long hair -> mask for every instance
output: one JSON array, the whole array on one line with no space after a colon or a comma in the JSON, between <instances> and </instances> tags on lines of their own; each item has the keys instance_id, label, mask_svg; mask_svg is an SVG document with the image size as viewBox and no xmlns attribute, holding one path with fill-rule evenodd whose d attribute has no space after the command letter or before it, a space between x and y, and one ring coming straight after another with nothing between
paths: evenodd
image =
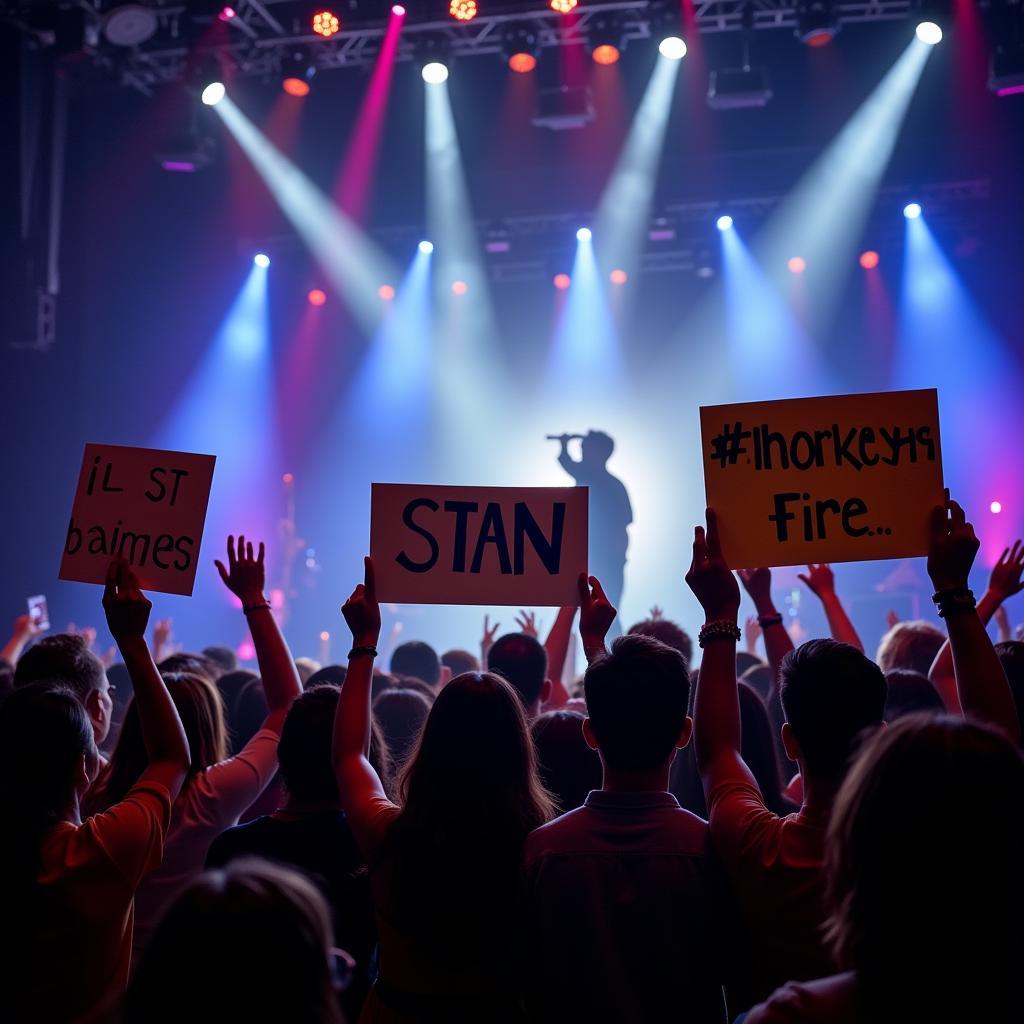
<instances>
[{"instance_id":1,"label":"long hair","mask_svg":"<svg viewBox=\"0 0 1024 1024\"><path fill-rule=\"evenodd\" d=\"M169 693L177 709L189 743L191 762L186 782L228 756L223 701L214 683L199 675L170 674L163 677ZM87 806L88 813L97 813L124 799L144 771L148 762L138 711L134 698L129 706L111 759L98 780Z\"/></svg>"},{"instance_id":2,"label":"long hair","mask_svg":"<svg viewBox=\"0 0 1024 1024\"><path fill-rule=\"evenodd\" d=\"M875 734L858 755L836 799L826 841L826 893L831 912L827 933L840 967L855 969L872 1020L1011 1020L1020 1013L1017 976L1024 949L1024 759L1003 736L981 725L948 717L915 714Z\"/></svg>"},{"instance_id":3,"label":"long hair","mask_svg":"<svg viewBox=\"0 0 1024 1024\"><path fill-rule=\"evenodd\" d=\"M389 832L374 868L389 863L394 872L394 905L401 916L401 926L426 942L449 948L460 944L460 938L478 955L486 949L485 933L505 933L519 896L519 872L523 843L530 832L553 816L554 803L540 781L532 741L521 702L510 684L496 674L472 672L457 676L439 693L397 782L401 812Z\"/></svg>"}]
</instances>

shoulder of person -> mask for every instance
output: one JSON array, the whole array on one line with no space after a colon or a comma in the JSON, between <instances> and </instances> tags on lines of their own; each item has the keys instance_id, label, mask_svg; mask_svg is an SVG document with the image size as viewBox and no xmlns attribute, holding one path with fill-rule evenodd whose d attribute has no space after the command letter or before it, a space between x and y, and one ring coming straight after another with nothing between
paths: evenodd
<instances>
[{"instance_id":1,"label":"shoulder of person","mask_svg":"<svg viewBox=\"0 0 1024 1024\"><path fill-rule=\"evenodd\" d=\"M555 852L572 836L576 835L578 829L587 816L587 807L580 806L563 814L533 830L526 839L525 854L527 860L534 860L549 852Z\"/></svg>"},{"instance_id":2,"label":"shoulder of person","mask_svg":"<svg viewBox=\"0 0 1024 1024\"><path fill-rule=\"evenodd\" d=\"M778 989L766 1002L754 1007L744 1019L744 1024L863 1024L857 1009L856 979L852 971L817 980L803 983L790 982Z\"/></svg>"}]
</instances>

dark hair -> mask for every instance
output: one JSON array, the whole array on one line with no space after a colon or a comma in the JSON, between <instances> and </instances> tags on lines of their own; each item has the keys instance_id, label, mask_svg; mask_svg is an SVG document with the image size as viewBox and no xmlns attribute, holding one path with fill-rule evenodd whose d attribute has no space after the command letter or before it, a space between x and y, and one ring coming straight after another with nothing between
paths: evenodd
<instances>
[{"instance_id":1,"label":"dark hair","mask_svg":"<svg viewBox=\"0 0 1024 1024\"><path fill-rule=\"evenodd\" d=\"M429 644L421 641L411 641L398 645L391 656L390 670L393 674L413 676L433 686L437 686L441 676L441 665L436 652Z\"/></svg>"},{"instance_id":2,"label":"dark hair","mask_svg":"<svg viewBox=\"0 0 1024 1024\"><path fill-rule=\"evenodd\" d=\"M737 672L740 679L756 690L763 699L767 700L772 688L773 676L771 667L762 663L748 668L741 673L737 666Z\"/></svg>"},{"instance_id":3,"label":"dark hair","mask_svg":"<svg viewBox=\"0 0 1024 1024\"><path fill-rule=\"evenodd\" d=\"M90 649L82 636L64 633L42 638L23 654L16 665L14 681L16 687L49 679L58 679L82 701L86 699L90 691L101 687L105 672L102 662Z\"/></svg>"},{"instance_id":4,"label":"dark hair","mask_svg":"<svg viewBox=\"0 0 1024 1024\"><path fill-rule=\"evenodd\" d=\"M339 664L329 664L318 669L309 676L304 685L305 690L324 684L340 686L344 683L347 673L347 667Z\"/></svg>"},{"instance_id":5,"label":"dark hair","mask_svg":"<svg viewBox=\"0 0 1024 1024\"><path fill-rule=\"evenodd\" d=\"M111 691L110 695L113 706L112 718L117 722L122 721L128 705L133 695L134 689L127 666L120 662L116 662L105 669Z\"/></svg>"},{"instance_id":6,"label":"dark hair","mask_svg":"<svg viewBox=\"0 0 1024 1024\"><path fill-rule=\"evenodd\" d=\"M432 705L437 691L423 680L413 676L394 675L390 677L392 681L392 688L412 690L418 693Z\"/></svg>"},{"instance_id":7,"label":"dark hair","mask_svg":"<svg viewBox=\"0 0 1024 1024\"><path fill-rule=\"evenodd\" d=\"M576 711L556 710L541 714L532 724L531 730L536 750L540 775L546 787L556 800L558 813L563 813L581 806L590 790L601 788L602 774L600 759L595 751L589 747L584 737L582 727L584 716Z\"/></svg>"},{"instance_id":8,"label":"dark hair","mask_svg":"<svg viewBox=\"0 0 1024 1024\"><path fill-rule=\"evenodd\" d=\"M547 674L548 663L546 650L536 638L522 633L509 633L499 638L489 649L487 657L487 669L500 675L510 683L519 696L525 708L529 709L539 700Z\"/></svg>"},{"instance_id":9,"label":"dark hair","mask_svg":"<svg viewBox=\"0 0 1024 1024\"><path fill-rule=\"evenodd\" d=\"M1020 728L1021 741L1024 742L1024 642L1018 640L996 643L995 649L1006 675L1016 707Z\"/></svg>"},{"instance_id":10,"label":"dark hair","mask_svg":"<svg viewBox=\"0 0 1024 1024\"><path fill-rule=\"evenodd\" d=\"M333 935L328 908L316 887L295 870L253 859L239 859L222 870L209 871L192 884L170 906L150 940L128 990L122 1019L127 1024L178 1024L182 1021L276 1020L307 1024L343 1024L334 989L331 953Z\"/></svg>"},{"instance_id":11,"label":"dark hair","mask_svg":"<svg viewBox=\"0 0 1024 1024\"><path fill-rule=\"evenodd\" d=\"M876 662L884 673L896 669L909 669L927 676L933 661L946 639L946 635L934 625L923 620L913 620L898 623L889 629L880 642L876 655Z\"/></svg>"},{"instance_id":12,"label":"dark hair","mask_svg":"<svg viewBox=\"0 0 1024 1024\"><path fill-rule=\"evenodd\" d=\"M591 430L582 439L581 445L583 449L583 458L589 462L591 454L606 462L614 450L614 441L606 432Z\"/></svg>"},{"instance_id":13,"label":"dark hair","mask_svg":"<svg viewBox=\"0 0 1024 1024\"><path fill-rule=\"evenodd\" d=\"M892 722L906 715L918 712L931 712L942 713L945 709L940 695L927 677L916 671L905 669L896 669L885 673L888 690L884 713L885 722Z\"/></svg>"},{"instance_id":14,"label":"dark hair","mask_svg":"<svg viewBox=\"0 0 1024 1024\"><path fill-rule=\"evenodd\" d=\"M371 680L371 703L382 693L393 687L398 687L397 680L390 674L375 668ZM431 701L434 693L431 689Z\"/></svg>"},{"instance_id":15,"label":"dark hair","mask_svg":"<svg viewBox=\"0 0 1024 1024\"><path fill-rule=\"evenodd\" d=\"M331 756L334 719L340 691L337 687L325 684L303 692L293 702L285 717L278 746L278 760L282 780L290 796L302 800L338 801L338 789Z\"/></svg>"},{"instance_id":16,"label":"dark hair","mask_svg":"<svg viewBox=\"0 0 1024 1024\"><path fill-rule=\"evenodd\" d=\"M234 701L230 716L232 723L232 746L235 751L242 749L255 735L261 727L269 712L269 708L263 688L262 679L257 675L240 689Z\"/></svg>"},{"instance_id":17,"label":"dark hair","mask_svg":"<svg viewBox=\"0 0 1024 1024\"><path fill-rule=\"evenodd\" d=\"M234 671L224 673L216 681L216 686L221 696L225 712L227 728L234 748L234 739L239 730L235 717L237 700L242 690L254 680L260 678L254 673L245 669L239 669Z\"/></svg>"},{"instance_id":18,"label":"dark hair","mask_svg":"<svg viewBox=\"0 0 1024 1024\"><path fill-rule=\"evenodd\" d=\"M517 904L522 850L527 834L553 816L553 804L538 776L535 755L521 702L509 683L494 673L466 673L454 678L437 696L417 742L401 772L398 785L401 811L386 836L375 868L389 861L394 871L394 902L405 930L421 943L459 949L467 956L481 955L489 939L506 942L509 922Z\"/></svg>"},{"instance_id":19,"label":"dark hair","mask_svg":"<svg viewBox=\"0 0 1024 1024\"><path fill-rule=\"evenodd\" d=\"M182 674L166 674L163 678L180 717L188 741L191 758L187 779L191 779L227 756L227 742L222 701L215 685L203 676ZM101 811L124 799L146 768L148 760L136 699L134 697L127 710L117 742L108 764L101 773L90 795L88 807L90 813Z\"/></svg>"},{"instance_id":20,"label":"dark hair","mask_svg":"<svg viewBox=\"0 0 1024 1024\"><path fill-rule=\"evenodd\" d=\"M187 652L180 652L168 656L159 662L158 667L162 675L173 674L180 674L195 675L204 677L214 684L222 673L218 664L203 654Z\"/></svg>"},{"instance_id":21,"label":"dark hair","mask_svg":"<svg viewBox=\"0 0 1024 1024\"><path fill-rule=\"evenodd\" d=\"M395 764L400 769L417 739L431 708L431 702L416 690L401 687L385 689L373 702L373 716L380 726Z\"/></svg>"},{"instance_id":22,"label":"dark hair","mask_svg":"<svg viewBox=\"0 0 1024 1024\"><path fill-rule=\"evenodd\" d=\"M219 675L237 670L239 666L236 653L229 646L213 645L203 649L202 654L209 662L216 666Z\"/></svg>"},{"instance_id":23,"label":"dark hair","mask_svg":"<svg viewBox=\"0 0 1024 1024\"><path fill-rule=\"evenodd\" d=\"M690 680L686 662L681 653L651 637L627 634L616 639L609 654L598 657L587 669L584 683L587 707L592 729L606 766L626 770L649 770L663 765L675 750L686 721L690 687Z\"/></svg>"},{"instance_id":24,"label":"dark hair","mask_svg":"<svg viewBox=\"0 0 1024 1024\"><path fill-rule=\"evenodd\" d=\"M747 651L741 650L736 652L736 671L737 677L741 677L749 670L760 667L767 667L763 659Z\"/></svg>"},{"instance_id":25,"label":"dark hair","mask_svg":"<svg viewBox=\"0 0 1024 1024\"><path fill-rule=\"evenodd\" d=\"M627 632L632 635L643 635L651 637L676 650L685 658L688 668L692 659L693 647L691 638L679 625L669 619L647 619L633 625Z\"/></svg>"},{"instance_id":26,"label":"dark hair","mask_svg":"<svg viewBox=\"0 0 1024 1024\"><path fill-rule=\"evenodd\" d=\"M801 750L806 772L826 783L837 784L841 781L861 733L865 730L882 723L887 693L885 678L878 666L853 646L830 639L814 639L786 654L780 666L780 696L783 709Z\"/></svg>"},{"instance_id":27,"label":"dark hair","mask_svg":"<svg viewBox=\"0 0 1024 1024\"><path fill-rule=\"evenodd\" d=\"M6 658L0 658L0 703L13 691L14 685L14 667Z\"/></svg>"},{"instance_id":28,"label":"dark hair","mask_svg":"<svg viewBox=\"0 0 1024 1024\"><path fill-rule=\"evenodd\" d=\"M826 843L826 891L831 913L828 934L841 969L855 968L871 1020L1010 1020L1019 1018L1019 963L1024 944L1024 903L1019 875L1024 858L1024 764L1018 751L1001 735L981 725L949 716L908 716L867 740L847 775L834 805ZM969 818L955 818L961 809L969 809Z\"/></svg>"},{"instance_id":29,"label":"dark hair","mask_svg":"<svg viewBox=\"0 0 1024 1024\"><path fill-rule=\"evenodd\" d=\"M440 659L443 666L448 668L453 676L472 671L479 671L481 667L478 658L470 652L462 649L452 649L443 653Z\"/></svg>"}]
</instances>

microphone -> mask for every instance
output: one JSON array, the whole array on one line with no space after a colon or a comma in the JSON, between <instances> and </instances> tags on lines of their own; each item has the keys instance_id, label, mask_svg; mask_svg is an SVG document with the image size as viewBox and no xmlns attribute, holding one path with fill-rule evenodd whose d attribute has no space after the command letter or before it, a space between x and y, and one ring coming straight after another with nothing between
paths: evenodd
<instances>
[{"instance_id":1,"label":"microphone","mask_svg":"<svg viewBox=\"0 0 1024 1024\"><path fill-rule=\"evenodd\" d=\"M585 435L575 434L570 434L566 433L561 435L546 435L544 439L560 442L577 439L582 440Z\"/></svg>"}]
</instances>

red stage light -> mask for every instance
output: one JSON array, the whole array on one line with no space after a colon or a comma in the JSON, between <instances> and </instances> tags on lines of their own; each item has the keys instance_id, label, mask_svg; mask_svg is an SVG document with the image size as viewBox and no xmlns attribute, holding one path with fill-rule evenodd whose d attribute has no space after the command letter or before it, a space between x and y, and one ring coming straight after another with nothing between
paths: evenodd
<instances>
[{"instance_id":1,"label":"red stage light","mask_svg":"<svg viewBox=\"0 0 1024 1024\"><path fill-rule=\"evenodd\" d=\"M314 288L308 292L307 297L309 303L314 306L323 306L327 300L327 295L322 289Z\"/></svg>"},{"instance_id":2,"label":"red stage light","mask_svg":"<svg viewBox=\"0 0 1024 1024\"><path fill-rule=\"evenodd\" d=\"M610 281L615 285L620 286L625 284L628 279L627 273L621 269L613 269L610 274Z\"/></svg>"},{"instance_id":3,"label":"red stage light","mask_svg":"<svg viewBox=\"0 0 1024 1024\"><path fill-rule=\"evenodd\" d=\"M312 28L313 32L325 38L332 36L340 30L340 21L337 15L327 8L314 14L312 21Z\"/></svg>"},{"instance_id":4,"label":"red stage light","mask_svg":"<svg viewBox=\"0 0 1024 1024\"><path fill-rule=\"evenodd\" d=\"M468 291L468 285L465 281L457 280L452 283L451 289L453 293L458 296L465 295Z\"/></svg>"},{"instance_id":5,"label":"red stage light","mask_svg":"<svg viewBox=\"0 0 1024 1024\"><path fill-rule=\"evenodd\" d=\"M787 264L789 271L794 274L802 274L806 269L806 261L801 257L795 256L790 258Z\"/></svg>"},{"instance_id":6,"label":"red stage light","mask_svg":"<svg viewBox=\"0 0 1024 1024\"><path fill-rule=\"evenodd\" d=\"M565 15L571 13L577 6L579 0L549 0L549 7L557 13Z\"/></svg>"},{"instance_id":7,"label":"red stage light","mask_svg":"<svg viewBox=\"0 0 1024 1024\"><path fill-rule=\"evenodd\" d=\"M600 65L606 66L615 64L620 58L620 50L611 44L603 44L594 48L592 55L594 62Z\"/></svg>"},{"instance_id":8,"label":"red stage light","mask_svg":"<svg viewBox=\"0 0 1024 1024\"><path fill-rule=\"evenodd\" d=\"M812 32L802 37L802 41L807 45L813 47L821 47L829 44L834 36L835 33L833 29L821 29Z\"/></svg>"},{"instance_id":9,"label":"red stage light","mask_svg":"<svg viewBox=\"0 0 1024 1024\"><path fill-rule=\"evenodd\" d=\"M537 59L531 54L524 52L520 52L512 55L509 59L508 63L509 67L513 72L520 73L528 73L534 70L537 64Z\"/></svg>"},{"instance_id":10,"label":"red stage light","mask_svg":"<svg viewBox=\"0 0 1024 1024\"><path fill-rule=\"evenodd\" d=\"M391 285L386 284L379 286L378 293L379 297L384 301L392 301L395 296L395 289Z\"/></svg>"},{"instance_id":11,"label":"red stage light","mask_svg":"<svg viewBox=\"0 0 1024 1024\"><path fill-rule=\"evenodd\" d=\"M560 273L555 275L553 282L556 289L564 291L570 287L571 279L569 275L564 273Z\"/></svg>"},{"instance_id":12,"label":"red stage light","mask_svg":"<svg viewBox=\"0 0 1024 1024\"><path fill-rule=\"evenodd\" d=\"M282 482L286 485L291 485L294 481L294 476L289 472L285 472L282 477Z\"/></svg>"},{"instance_id":13,"label":"red stage light","mask_svg":"<svg viewBox=\"0 0 1024 1024\"><path fill-rule=\"evenodd\" d=\"M282 80L282 88L285 93L294 97L304 97L310 93L310 85L306 80L295 77L288 77Z\"/></svg>"},{"instance_id":14,"label":"red stage light","mask_svg":"<svg viewBox=\"0 0 1024 1024\"><path fill-rule=\"evenodd\" d=\"M223 22L228 22L236 16L236 11L230 6L224 6L218 14L218 18Z\"/></svg>"},{"instance_id":15,"label":"red stage light","mask_svg":"<svg viewBox=\"0 0 1024 1024\"><path fill-rule=\"evenodd\" d=\"M863 252L859 258L859 263L861 267L867 270L874 269L879 265L880 259L879 254L875 251L870 250Z\"/></svg>"},{"instance_id":16,"label":"red stage light","mask_svg":"<svg viewBox=\"0 0 1024 1024\"><path fill-rule=\"evenodd\" d=\"M450 0L449 7L449 13L452 18L456 20L465 22L474 19L479 12L477 0Z\"/></svg>"}]
</instances>

